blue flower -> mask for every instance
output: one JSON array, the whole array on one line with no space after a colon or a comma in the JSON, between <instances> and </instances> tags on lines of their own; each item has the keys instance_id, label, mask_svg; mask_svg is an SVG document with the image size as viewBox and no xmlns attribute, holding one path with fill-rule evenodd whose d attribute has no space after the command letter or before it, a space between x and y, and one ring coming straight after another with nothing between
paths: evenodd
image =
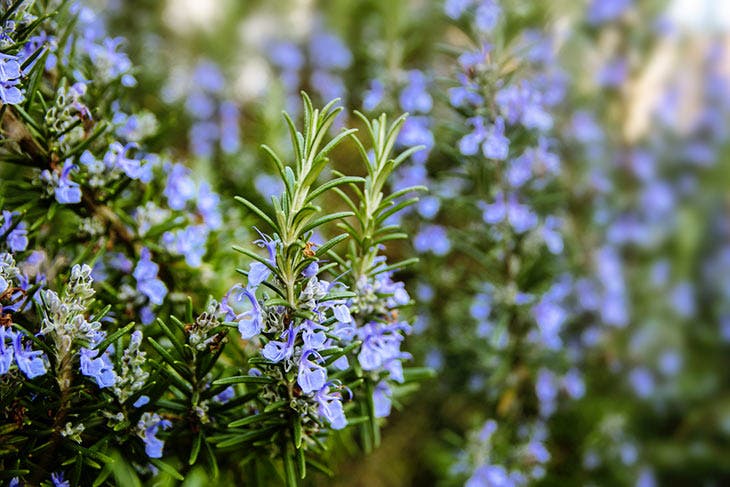
<instances>
[{"instance_id":1,"label":"blue flower","mask_svg":"<svg viewBox=\"0 0 730 487\"><path fill-rule=\"evenodd\" d=\"M344 98L347 92L343 79L338 75L325 70L317 70L312 73L311 82L315 90L321 95L323 99L327 99Z\"/></svg>"},{"instance_id":2,"label":"blue flower","mask_svg":"<svg viewBox=\"0 0 730 487\"><path fill-rule=\"evenodd\" d=\"M219 404L224 404L226 403L235 397L235 392L234 387L230 386L218 394L212 397L213 401Z\"/></svg>"},{"instance_id":3,"label":"blue flower","mask_svg":"<svg viewBox=\"0 0 730 487\"><path fill-rule=\"evenodd\" d=\"M563 386L572 399L579 399L583 397L585 393L585 384L582 375L576 368L569 370L563 378Z\"/></svg>"},{"instance_id":4,"label":"blue flower","mask_svg":"<svg viewBox=\"0 0 730 487\"><path fill-rule=\"evenodd\" d=\"M554 350L560 349L562 345L562 341L560 337L560 333L563 325L568 316L567 311L548 294L542 298L538 304L533 307L532 311L539 328L542 342L547 348Z\"/></svg>"},{"instance_id":5,"label":"blue flower","mask_svg":"<svg viewBox=\"0 0 730 487\"><path fill-rule=\"evenodd\" d=\"M344 43L335 35L328 33L319 32L312 36L309 47L311 59L314 66L318 68L330 70L340 70L348 68L352 62L352 54Z\"/></svg>"},{"instance_id":6,"label":"blue flower","mask_svg":"<svg viewBox=\"0 0 730 487\"><path fill-rule=\"evenodd\" d=\"M145 162L128 156L129 151L138 147L136 143L127 143L125 146L118 142L113 142L105 154L103 160L106 167L113 168L120 170L131 179L148 183L152 178L151 164Z\"/></svg>"},{"instance_id":7,"label":"blue flower","mask_svg":"<svg viewBox=\"0 0 730 487\"><path fill-rule=\"evenodd\" d=\"M260 262L254 262L249 265L248 282L247 288L251 291L255 291L261 283L267 279L271 273L271 271L268 266Z\"/></svg>"},{"instance_id":8,"label":"blue flower","mask_svg":"<svg viewBox=\"0 0 730 487\"><path fill-rule=\"evenodd\" d=\"M347 420L345 416L342 402L341 394L337 391L330 394L329 390L332 383L328 383L315 394L315 399L319 405L319 414L329 422L331 427L336 430L343 429L347 424Z\"/></svg>"},{"instance_id":9,"label":"blue flower","mask_svg":"<svg viewBox=\"0 0 730 487\"><path fill-rule=\"evenodd\" d=\"M43 375L47 372L45 357L41 351L33 351L30 346L24 347L22 343L23 333L16 333L13 342L16 362L20 370L30 379Z\"/></svg>"},{"instance_id":10,"label":"blue flower","mask_svg":"<svg viewBox=\"0 0 730 487\"><path fill-rule=\"evenodd\" d=\"M196 190L196 184L190 176L191 171L186 167L180 164L175 163L168 167L169 173L166 186L163 193L167 198L169 207L175 210L181 210L185 208L187 202L195 196Z\"/></svg>"},{"instance_id":11,"label":"blue flower","mask_svg":"<svg viewBox=\"0 0 730 487\"><path fill-rule=\"evenodd\" d=\"M407 119L403 125L401 131L398 136L397 140L400 145L410 147L422 145L426 148L417 152L412 156L414 161L419 164L425 162L428 157L428 153L434 145L434 137L429 127L431 122L428 117L422 116L412 116Z\"/></svg>"},{"instance_id":12,"label":"blue flower","mask_svg":"<svg viewBox=\"0 0 730 487\"><path fill-rule=\"evenodd\" d=\"M481 117L475 117L467 120L467 122L473 126L474 130L460 139L458 143L459 151L464 155L469 156L477 154L478 151L481 144L487 136L487 130L484 124L484 119Z\"/></svg>"},{"instance_id":13,"label":"blue flower","mask_svg":"<svg viewBox=\"0 0 730 487\"><path fill-rule=\"evenodd\" d=\"M11 329L4 326L0 326L0 375L3 375L7 373L12 363L14 356L14 350L13 346L16 334ZM8 339L11 343L5 343Z\"/></svg>"},{"instance_id":14,"label":"blue flower","mask_svg":"<svg viewBox=\"0 0 730 487\"><path fill-rule=\"evenodd\" d=\"M625 11L632 6L633 0L592 0L587 13L586 18L589 23L596 25L609 22L617 19L623 15Z\"/></svg>"},{"instance_id":15,"label":"blue flower","mask_svg":"<svg viewBox=\"0 0 730 487\"><path fill-rule=\"evenodd\" d=\"M444 11L447 16L455 20L459 19L464 13L474 2L474 0L446 0L444 4Z\"/></svg>"},{"instance_id":16,"label":"blue flower","mask_svg":"<svg viewBox=\"0 0 730 487\"><path fill-rule=\"evenodd\" d=\"M227 315L228 319L238 321L238 329L243 339L249 340L261 332L262 322L262 310L255 296L250 290L239 285L234 285L223 298L221 302L221 308ZM237 313L233 306L244 306L244 311Z\"/></svg>"},{"instance_id":17,"label":"blue flower","mask_svg":"<svg viewBox=\"0 0 730 487\"><path fill-rule=\"evenodd\" d=\"M278 341L269 341L262 350L262 355L268 360L276 363L291 358L294 351L294 341L298 332L298 328L291 327L281 334L281 338L286 338L286 342Z\"/></svg>"},{"instance_id":18,"label":"blue flower","mask_svg":"<svg viewBox=\"0 0 730 487\"><path fill-rule=\"evenodd\" d=\"M138 423L138 434L145 444L145 451L148 457L153 458L158 458L162 457L162 453L165 442L156 437L161 427L164 430L169 428L173 425L169 420L163 419L156 413L145 412Z\"/></svg>"},{"instance_id":19,"label":"blue flower","mask_svg":"<svg viewBox=\"0 0 730 487\"><path fill-rule=\"evenodd\" d=\"M107 353L102 353L99 357L95 358L100 352L83 347L80 350L80 369L82 374L94 378L100 388L110 387L116 384L117 376L114 370L114 367Z\"/></svg>"},{"instance_id":20,"label":"blue flower","mask_svg":"<svg viewBox=\"0 0 730 487\"><path fill-rule=\"evenodd\" d=\"M391 401L392 392L386 381L380 381L375 387L373 393L373 401L375 417L380 418L386 417L390 415L392 402Z\"/></svg>"},{"instance_id":21,"label":"blue flower","mask_svg":"<svg viewBox=\"0 0 730 487\"><path fill-rule=\"evenodd\" d=\"M81 202L81 189L77 183L69 179L70 172L78 167L68 160L64 163L55 192L55 198L59 204L73 204Z\"/></svg>"},{"instance_id":22,"label":"blue flower","mask_svg":"<svg viewBox=\"0 0 730 487\"><path fill-rule=\"evenodd\" d=\"M562 253L564 246L563 239L560 230L562 226L562 221L558 218L554 216L547 216L542 229L542 237L550 252L557 255Z\"/></svg>"},{"instance_id":23,"label":"blue flower","mask_svg":"<svg viewBox=\"0 0 730 487\"><path fill-rule=\"evenodd\" d=\"M655 387L655 382L652 374L646 367L636 367L629 374L629 382L637 396L643 399L647 399L653 394Z\"/></svg>"},{"instance_id":24,"label":"blue flower","mask_svg":"<svg viewBox=\"0 0 730 487\"><path fill-rule=\"evenodd\" d=\"M284 191L284 185L280 178L264 173L260 173L253 179L254 186L257 192L266 199L270 200L271 196L278 196Z\"/></svg>"},{"instance_id":25,"label":"blue flower","mask_svg":"<svg viewBox=\"0 0 730 487\"><path fill-rule=\"evenodd\" d=\"M465 487L516 487L518 484L513 481L503 466L499 465L482 465L474 471L473 475L466 482Z\"/></svg>"},{"instance_id":26,"label":"blue flower","mask_svg":"<svg viewBox=\"0 0 730 487\"><path fill-rule=\"evenodd\" d=\"M138 408L139 408L149 403L150 399L147 395L142 395L133 403L133 407Z\"/></svg>"},{"instance_id":27,"label":"blue flower","mask_svg":"<svg viewBox=\"0 0 730 487\"><path fill-rule=\"evenodd\" d=\"M494 0L482 0L476 10L475 19L477 27L483 32L487 33L492 31L496 25L499 19L501 13L501 9L498 3Z\"/></svg>"},{"instance_id":28,"label":"blue flower","mask_svg":"<svg viewBox=\"0 0 730 487\"><path fill-rule=\"evenodd\" d=\"M229 101L225 101L221 103L219 110L220 114L220 146L222 151L227 154L232 154L239 150L240 146L240 140L239 119L240 115L238 106L233 102Z\"/></svg>"},{"instance_id":29,"label":"blue flower","mask_svg":"<svg viewBox=\"0 0 730 487\"><path fill-rule=\"evenodd\" d=\"M121 76L123 86L133 86L137 82L132 75L128 73L132 68L132 64L126 53L116 51L125 40L120 37L115 38L107 38L103 39L101 44L92 43L87 41L86 49L100 78L107 83Z\"/></svg>"},{"instance_id":30,"label":"blue flower","mask_svg":"<svg viewBox=\"0 0 730 487\"><path fill-rule=\"evenodd\" d=\"M535 387L536 394L538 399L540 412L543 417L548 417L556 410L556 401L558 393L558 384L557 379L553 373L549 370L541 367L538 371Z\"/></svg>"},{"instance_id":31,"label":"blue flower","mask_svg":"<svg viewBox=\"0 0 730 487\"><path fill-rule=\"evenodd\" d=\"M298 46L290 42L280 42L275 44L268 50L270 62L282 70L293 71L298 71L304 66L305 60L304 56Z\"/></svg>"},{"instance_id":32,"label":"blue flower","mask_svg":"<svg viewBox=\"0 0 730 487\"><path fill-rule=\"evenodd\" d=\"M12 231L9 231L13 224L12 222L13 216L20 215L16 212L11 212L3 209L2 214L3 219L0 228L0 237L5 236L7 245L11 252L18 252L26 250L28 243L26 223L22 221L16 225Z\"/></svg>"},{"instance_id":33,"label":"blue flower","mask_svg":"<svg viewBox=\"0 0 730 487\"><path fill-rule=\"evenodd\" d=\"M479 93L479 86L468 78L465 74L461 73L456 75L461 85L453 87L448 90L449 102L453 107L460 107L466 105L479 105L483 103L483 98ZM482 56L478 62L483 62L484 57ZM460 59L464 57L466 55L461 55ZM474 62L470 60L467 62Z\"/></svg>"},{"instance_id":34,"label":"blue flower","mask_svg":"<svg viewBox=\"0 0 730 487\"><path fill-rule=\"evenodd\" d=\"M414 239L413 244L415 249L420 253L424 253L429 251L438 256L444 256L451 250L451 243L446 232L445 228L439 225L427 225L421 229Z\"/></svg>"},{"instance_id":35,"label":"blue flower","mask_svg":"<svg viewBox=\"0 0 730 487\"><path fill-rule=\"evenodd\" d=\"M431 111L433 104L432 96L428 93L426 76L420 70L412 70L408 72L409 83L401 92L399 99L400 106L405 111L413 113L427 113Z\"/></svg>"},{"instance_id":36,"label":"blue flower","mask_svg":"<svg viewBox=\"0 0 730 487\"><path fill-rule=\"evenodd\" d=\"M20 64L16 57L4 54L0 54L0 99L3 104L17 105L23 102L24 98L23 93L16 85L20 83L20 75L21 77Z\"/></svg>"},{"instance_id":37,"label":"blue flower","mask_svg":"<svg viewBox=\"0 0 730 487\"><path fill-rule=\"evenodd\" d=\"M537 215L526 205L519 203L515 194L510 195L508 200L505 200L503 193L499 192L496 197L494 203L490 204L482 202L478 203L483 212L483 220L489 224L498 224L506 219L516 233L523 233L533 228L537 225L538 221Z\"/></svg>"},{"instance_id":38,"label":"blue flower","mask_svg":"<svg viewBox=\"0 0 730 487\"><path fill-rule=\"evenodd\" d=\"M207 253L208 228L204 225L192 225L174 232L165 232L161 240L170 251L184 256L187 264L191 267L195 268L201 265L203 256Z\"/></svg>"},{"instance_id":39,"label":"blue flower","mask_svg":"<svg viewBox=\"0 0 730 487\"><path fill-rule=\"evenodd\" d=\"M373 79L370 83L369 87L363 94L363 98L362 105L364 110L369 111L375 110L382 100L384 96L384 85L379 79Z\"/></svg>"},{"instance_id":40,"label":"blue flower","mask_svg":"<svg viewBox=\"0 0 730 487\"><path fill-rule=\"evenodd\" d=\"M493 126L487 134L482 144L482 151L485 157L497 160L504 160L507 158L509 150L509 139L504 135L505 131L505 125L502 117L497 117Z\"/></svg>"},{"instance_id":41,"label":"blue flower","mask_svg":"<svg viewBox=\"0 0 730 487\"><path fill-rule=\"evenodd\" d=\"M302 275L307 278L311 278L316 276L318 274L319 270L319 264L315 261L313 262L312 262L302 271Z\"/></svg>"},{"instance_id":42,"label":"blue flower","mask_svg":"<svg viewBox=\"0 0 730 487\"><path fill-rule=\"evenodd\" d=\"M225 79L218 66L210 60L204 59L198 63L193 74L193 81L197 88L212 94L220 93L225 87Z\"/></svg>"},{"instance_id":43,"label":"blue flower","mask_svg":"<svg viewBox=\"0 0 730 487\"><path fill-rule=\"evenodd\" d=\"M303 346L305 350L318 350L323 348L327 340L327 337L325 332L326 328L310 320L305 320L301 327Z\"/></svg>"},{"instance_id":44,"label":"blue flower","mask_svg":"<svg viewBox=\"0 0 730 487\"><path fill-rule=\"evenodd\" d=\"M596 81L599 86L606 88L619 88L625 81L627 79L629 66L627 60L624 58L616 58L607 61L597 73L596 77Z\"/></svg>"},{"instance_id":45,"label":"blue flower","mask_svg":"<svg viewBox=\"0 0 730 487\"><path fill-rule=\"evenodd\" d=\"M151 260L150 250L145 247L141 250L140 259L135 268L133 274L137 282L137 290L142 294L148 297L151 303L158 305L162 304L168 291L166 285L157 277L159 266Z\"/></svg>"},{"instance_id":46,"label":"blue flower","mask_svg":"<svg viewBox=\"0 0 730 487\"><path fill-rule=\"evenodd\" d=\"M69 481L64 479L64 474L63 472L60 472L56 473L52 473L51 476L51 480L53 484L54 487L70 487L70 483Z\"/></svg>"},{"instance_id":47,"label":"blue flower","mask_svg":"<svg viewBox=\"0 0 730 487\"><path fill-rule=\"evenodd\" d=\"M321 366L309 360L309 356L313 356L321 362L322 358L319 354L312 350L305 350L300 357L298 372L297 381L304 394L308 394L312 392L319 391L325 384L327 380L327 371Z\"/></svg>"},{"instance_id":48,"label":"blue flower","mask_svg":"<svg viewBox=\"0 0 730 487\"><path fill-rule=\"evenodd\" d=\"M358 360L363 369L369 371L377 370L392 359L402 358L404 356L400 351L400 345L404 337L398 333L399 325L391 325L375 322L371 322L357 329L358 336L363 342L358 356Z\"/></svg>"}]
</instances>

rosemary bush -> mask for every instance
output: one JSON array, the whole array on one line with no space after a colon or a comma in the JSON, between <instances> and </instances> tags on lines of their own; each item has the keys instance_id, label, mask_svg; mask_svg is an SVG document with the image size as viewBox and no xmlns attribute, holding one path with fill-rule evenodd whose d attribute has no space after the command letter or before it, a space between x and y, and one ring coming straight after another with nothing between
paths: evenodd
<instances>
[{"instance_id":1,"label":"rosemary bush","mask_svg":"<svg viewBox=\"0 0 730 487\"><path fill-rule=\"evenodd\" d=\"M720 2L657 0L464 0L238 1L0 0L0 484L18 485L433 485L454 486L727 484L730 480L727 351L730 334L730 227L727 216L730 53Z\"/></svg>"}]
</instances>

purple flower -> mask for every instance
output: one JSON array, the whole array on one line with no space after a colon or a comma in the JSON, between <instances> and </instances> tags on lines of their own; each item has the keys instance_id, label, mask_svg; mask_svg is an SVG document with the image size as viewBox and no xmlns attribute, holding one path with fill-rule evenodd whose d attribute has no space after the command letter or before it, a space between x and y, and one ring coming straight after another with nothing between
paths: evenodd
<instances>
[{"instance_id":1,"label":"purple flower","mask_svg":"<svg viewBox=\"0 0 730 487\"><path fill-rule=\"evenodd\" d=\"M220 106L220 145L223 152L227 154L232 154L239 150L240 146L240 139L239 120L240 114L238 106L234 102L228 101L223 101Z\"/></svg>"},{"instance_id":2,"label":"purple flower","mask_svg":"<svg viewBox=\"0 0 730 487\"><path fill-rule=\"evenodd\" d=\"M433 104L432 96L428 93L426 76L420 70L412 70L408 72L409 83L401 92L399 99L400 106L405 111L413 113L427 113L431 111Z\"/></svg>"},{"instance_id":3,"label":"purple flower","mask_svg":"<svg viewBox=\"0 0 730 487\"><path fill-rule=\"evenodd\" d=\"M248 283L247 288L252 292L257 289L259 285L267 279L271 273L271 271L268 266L260 262L254 262L249 265L248 279Z\"/></svg>"},{"instance_id":4,"label":"purple flower","mask_svg":"<svg viewBox=\"0 0 730 487\"><path fill-rule=\"evenodd\" d=\"M444 227L439 225L427 225L421 229L414 239L413 245L417 252L421 253L430 252L438 256L444 256L451 250L451 243Z\"/></svg>"},{"instance_id":5,"label":"purple flower","mask_svg":"<svg viewBox=\"0 0 730 487\"><path fill-rule=\"evenodd\" d=\"M23 333L16 333L13 340L15 358L19 369L30 379L43 375L47 372L45 357L41 351L33 351L30 346L24 347L22 343Z\"/></svg>"},{"instance_id":6,"label":"purple flower","mask_svg":"<svg viewBox=\"0 0 730 487\"><path fill-rule=\"evenodd\" d=\"M375 387L373 393L373 402L375 414L375 417L380 418L389 416L391 411L391 400L392 392L386 381L380 381Z\"/></svg>"},{"instance_id":7,"label":"purple flower","mask_svg":"<svg viewBox=\"0 0 730 487\"><path fill-rule=\"evenodd\" d=\"M619 58L610 60L597 72L596 81L599 86L606 88L616 88L621 86L625 81L628 75L628 64L625 58Z\"/></svg>"},{"instance_id":8,"label":"purple flower","mask_svg":"<svg viewBox=\"0 0 730 487\"><path fill-rule=\"evenodd\" d=\"M261 332L262 322L263 317L261 308L253 292L249 289L237 284L233 286L223 298L221 304L222 309L227 315L227 319L238 321L238 329L243 339L249 340ZM243 312L238 313L234 310L233 306L240 306L244 308Z\"/></svg>"},{"instance_id":9,"label":"purple flower","mask_svg":"<svg viewBox=\"0 0 730 487\"><path fill-rule=\"evenodd\" d=\"M432 219L438 214L441 204L437 196L425 196L419 200L416 209L418 210L418 214L430 221Z\"/></svg>"},{"instance_id":10,"label":"purple flower","mask_svg":"<svg viewBox=\"0 0 730 487\"><path fill-rule=\"evenodd\" d=\"M434 145L434 137L430 129L430 118L423 116L412 116L407 119L403 125L402 129L398 136L398 143L403 146L411 147L421 145L426 149L416 153L412 156L414 161L419 164L425 162L428 157L428 153Z\"/></svg>"},{"instance_id":11,"label":"purple flower","mask_svg":"<svg viewBox=\"0 0 730 487\"><path fill-rule=\"evenodd\" d=\"M127 143L125 146L118 142L113 142L104 156L103 161L106 167L119 169L131 179L148 183L152 178L151 164L145 162L128 156L129 151L138 147L136 143Z\"/></svg>"},{"instance_id":12,"label":"purple flower","mask_svg":"<svg viewBox=\"0 0 730 487\"><path fill-rule=\"evenodd\" d=\"M382 100L384 96L384 84L378 79L371 80L369 88L363 93L363 98L362 105L364 110L369 111L375 110Z\"/></svg>"},{"instance_id":13,"label":"purple flower","mask_svg":"<svg viewBox=\"0 0 730 487\"><path fill-rule=\"evenodd\" d=\"M333 307L333 313L335 317L339 323L352 323L352 317L349 309L345 304L340 304Z\"/></svg>"},{"instance_id":14,"label":"purple flower","mask_svg":"<svg viewBox=\"0 0 730 487\"><path fill-rule=\"evenodd\" d=\"M145 247L141 250L140 259L135 268L133 274L137 282L137 290L142 294L148 297L151 303L158 305L162 304L168 291L166 285L157 277L159 266L151 260L150 250Z\"/></svg>"},{"instance_id":15,"label":"purple flower","mask_svg":"<svg viewBox=\"0 0 730 487\"><path fill-rule=\"evenodd\" d=\"M58 203L65 204L79 203L81 200L81 189L77 183L69 179L70 172L78 167L68 160L64 164L55 191L55 198Z\"/></svg>"},{"instance_id":16,"label":"purple flower","mask_svg":"<svg viewBox=\"0 0 730 487\"><path fill-rule=\"evenodd\" d=\"M128 73L132 68L132 64L127 55L122 52L117 52L117 50L125 40L120 37L115 38L107 38L103 39L102 44L88 44L88 53L101 79L108 82L120 76L124 75L121 83L125 86L133 86L136 82L134 78Z\"/></svg>"},{"instance_id":17,"label":"purple flower","mask_svg":"<svg viewBox=\"0 0 730 487\"><path fill-rule=\"evenodd\" d=\"M163 419L156 413L145 412L138 423L138 434L145 444L145 452L149 458L158 458L162 457L162 453L165 442L156 437L160 429L166 430L173 425L169 420Z\"/></svg>"},{"instance_id":18,"label":"purple flower","mask_svg":"<svg viewBox=\"0 0 730 487\"><path fill-rule=\"evenodd\" d=\"M266 344L262 350L262 354L266 359L276 363L291 357L294 351L294 342L299 329L291 327L281 334L281 338L286 338L286 342L278 341L271 341Z\"/></svg>"},{"instance_id":19,"label":"purple flower","mask_svg":"<svg viewBox=\"0 0 730 487\"><path fill-rule=\"evenodd\" d=\"M324 387L327 379L327 372L323 367L308 359L310 355L315 357L319 361L323 360L321 356L313 350L305 350L300 357L298 372L297 381L304 394L308 394L312 392L318 391Z\"/></svg>"},{"instance_id":20,"label":"purple flower","mask_svg":"<svg viewBox=\"0 0 730 487\"><path fill-rule=\"evenodd\" d=\"M461 84L457 86L448 89L449 103L454 107L460 107L466 105L479 105L483 103L483 98L479 93L479 86L468 78L464 73L457 74L457 78ZM459 57L465 60L464 62L473 62L476 58L467 60L466 55L471 53L466 53ZM484 61L484 54L476 61L478 63Z\"/></svg>"},{"instance_id":21,"label":"purple flower","mask_svg":"<svg viewBox=\"0 0 730 487\"><path fill-rule=\"evenodd\" d=\"M26 250L28 243L26 223L22 221L15 226L12 231L9 231L13 224L12 222L13 216L20 215L16 212L11 212L3 209L2 214L3 219L0 228L0 237L5 236L7 245L11 252L20 252Z\"/></svg>"},{"instance_id":22,"label":"purple flower","mask_svg":"<svg viewBox=\"0 0 730 487\"><path fill-rule=\"evenodd\" d=\"M234 387L230 386L225 389L217 395L213 396L212 400L219 404L224 404L228 402L235 397L235 392Z\"/></svg>"},{"instance_id":23,"label":"purple flower","mask_svg":"<svg viewBox=\"0 0 730 487\"><path fill-rule=\"evenodd\" d=\"M582 375L577 369L574 368L569 370L563 378L563 386L571 398L576 400L582 398L585 394L585 384Z\"/></svg>"},{"instance_id":24,"label":"purple flower","mask_svg":"<svg viewBox=\"0 0 730 487\"><path fill-rule=\"evenodd\" d=\"M512 480L503 466L499 465L482 465L474 471L473 475L466 482L465 487L511 487L519 485Z\"/></svg>"},{"instance_id":25,"label":"purple flower","mask_svg":"<svg viewBox=\"0 0 730 487\"><path fill-rule=\"evenodd\" d=\"M515 194L510 195L508 200L505 200L503 193L499 192L496 196L494 203L489 204L482 202L478 203L483 212L482 216L484 221L489 224L496 224L502 222L506 218L510 225L517 234L523 233L533 228L537 225L538 220L537 216L527 205L519 203Z\"/></svg>"},{"instance_id":26,"label":"purple flower","mask_svg":"<svg viewBox=\"0 0 730 487\"><path fill-rule=\"evenodd\" d=\"M606 23L617 19L623 15L625 11L629 9L632 6L633 0L592 0L587 13L586 18L589 23L596 25Z\"/></svg>"},{"instance_id":27,"label":"purple flower","mask_svg":"<svg viewBox=\"0 0 730 487\"><path fill-rule=\"evenodd\" d=\"M51 476L51 480L54 487L70 487L70 481L64 479L64 474L63 472L60 472L56 473L52 473Z\"/></svg>"},{"instance_id":28,"label":"purple flower","mask_svg":"<svg viewBox=\"0 0 730 487\"><path fill-rule=\"evenodd\" d=\"M278 42L268 49L269 59L273 65L283 70L290 71L298 71L304 66L305 60L304 56L298 46L290 42Z\"/></svg>"},{"instance_id":29,"label":"purple flower","mask_svg":"<svg viewBox=\"0 0 730 487\"><path fill-rule=\"evenodd\" d=\"M311 83L315 90L325 99L344 98L347 92L343 79L337 74L323 70L317 70L312 73L311 79Z\"/></svg>"},{"instance_id":30,"label":"purple flower","mask_svg":"<svg viewBox=\"0 0 730 487\"><path fill-rule=\"evenodd\" d=\"M479 30L483 32L488 33L492 31L496 25L499 19L501 13L501 9L498 3L494 0L482 0L476 10L475 17L476 24Z\"/></svg>"},{"instance_id":31,"label":"purple flower","mask_svg":"<svg viewBox=\"0 0 730 487\"><path fill-rule=\"evenodd\" d=\"M280 178L264 173L260 173L255 177L253 182L256 190L263 197L268 200L273 196L278 196L284 191L284 185Z\"/></svg>"},{"instance_id":32,"label":"purple flower","mask_svg":"<svg viewBox=\"0 0 730 487\"><path fill-rule=\"evenodd\" d=\"M328 33L319 32L312 36L309 47L312 64L318 68L329 70L342 70L348 68L352 62L352 54L344 43L335 35Z\"/></svg>"},{"instance_id":33,"label":"purple flower","mask_svg":"<svg viewBox=\"0 0 730 487\"><path fill-rule=\"evenodd\" d=\"M139 408L149 403L150 399L147 395L142 395L133 403L133 407L138 408Z\"/></svg>"},{"instance_id":34,"label":"purple flower","mask_svg":"<svg viewBox=\"0 0 730 487\"><path fill-rule=\"evenodd\" d=\"M186 203L194 197L196 192L196 186L190 175L191 171L183 165L175 163L168 169L169 173L166 186L163 193L167 198L169 207L175 210L181 210L185 208Z\"/></svg>"},{"instance_id":35,"label":"purple flower","mask_svg":"<svg viewBox=\"0 0 730 487\"><path fill-rule=\"evenodd\" d=\"M481 144L487 136L487 131L484 125L484 119L481 117L475 117L467 120L474 128L472 132L464 136L460 139L458 144L459 150L463 155L469 156L477 154L477 153Z\"/></svg>"},{"instance_id":36,"label":"purple flower","mask_svg":"<svg viewBox=\"0 0 730 487\"><path fill-rule=\"evenodd\" d=\"M536 394L539 402L540 413L544 417L548 417L554 412L556 407L555 403L558 392L558 384L557 379L553 373L549 370L541 367L538 371L535 387Z\"/></svg>"},{"instance_id":37,"label":"purple flower","mask_svg":"<svg viewBox=\"0 0 730 487\"><path fill-rule=\"evenodd\" d=\"M358 355L358 360L363 369L369 371L376 370L382 367L390 361L395 359L406 358L410 355L401 352L399 347L404 337L398 332L403 328L398 324L388 324L371 322L357 329L358 336L363 341L360 352Z\"/></svg>"},{"instance_id":38,"label":"purple flower","mask_svg":"<svg viewBox=\"0 0 730 487\"><path fill-rule=\"evenodd\" d=\"M629 372L629 382L637 396L643 399L647 399L653 394L655 387L654 377L648 369L644 367L638 367Z\"/></svg>"},{"instance_id":39,"label":"purple flower","mask_svg":"<svg viewBox=\"0 0 730 487\"><path fill-rule=\"evenodd\" d=\"M459 19L464 13L474 2L474 0L446 0L444 4L444 11L447 16L455 20Z\"/></svg>"},{"instance_id":40,"label":"purple flower","mask_svg":"<svg viewBox=\"0 0 730 487\"><path fill-rule=\"evenodd\" d=\"M563 325L568 316L567 312L560 304L556 302L548 295L542 298L538 304L533 307L532 311L539 328L542 341L547 348L554 350L560 349L562 345L562 341L560 337L560 333Z\"/></svg>"},{"instance_id":41,"label":"purple flower","mask_svg":"<svg viewBox=\"0 0 730 487\"><path fill-rule=\"evenodd\" d=\"M116 382L117 378L112 362L109 358L108 354L104 353L96 358L98 351L83 347L80 350L80 369L82 374L94 378L100 388L109 387L113 386Z\"/></svg>"},{"instance_id":42,"label":"purple flower","mask_svg":"<svg viewBox=\"0 0 730 487\"><path fill-rule=\"evenodd\" d=\"M204 91L214 94L220 93L225 87L225 80L218 66L210 60L204 59L198 63L193 74L193 82L195 83L196 87Z\"/></svg>"},{"instance_id":43,"label":"purple flower","mask_svg":"<svg viewBox=\"0 0 730 487\"><path fill-rule=\"evenodd\" d=\"M562 226L562 221L558 218L554 216L547 216L542 229L542 237L550 252L557 255L562 253L564 246L563 239L560 230Z\"/></svg>"},{"instance_id":44,"label":"purple flower","mask_svg":"<svg viewBox=\"0 0 730 487\"><path fill-rule=\"evenodd\" d=\"M0 375L3 375L7 373L12 363L14 356L14 349L13 347L16 336L16 332L11 329L4 326L0 326ZM8 339L11 343L5 343Z\"/></svg>"},{"instance_id":45,"label":"purple flower","mask_svg":"<svg viewBox=\"0 0 730 487\"><path fill-rule=\"evenodd\" d=\"M20 64L16 57L4 54L0 54L0 100L5 104L11 104L16 105L22 103L24 99L23 93L16 85L20 83L20 75L21 77Z\"/></svg>"},{"instance_id":46,"label":"purple flower","mask_svg":"<svg viewBox=\"0 0 730 487\"><path fill-rule=\"evenodd\" d=\"M162 241L170 252L179 254L184 256L187 264L191 267L200 267L203 257L207 251L208 228L204 225L189 226L184 229L173 232L166 232L163 234Z\"/></svg>"},{"instance_id":47,"label":"purple flower","mask_svg":"<svg viewBox=\"0 0 730 487\"><path fill-rule=\"evenodd\" d=\"M315 399L319 405L319 414L329 422L331 427L336 430L342 429L347 425L347 421L342 404L341 394L338 392L329 393L329 389L333 383L328 383L315 394Z\"/></svg>"},{"instance_id":48,"label":"purple flower","mask_svg":"<svg viewBox=\"0 0 730 487\"><path fill-rule=\"evenodd\" d=\"M485 157L497 160L504 160L507 158L509 150L509 139L504 135L505 131L505 125L502 117L497 117L494 124L491 129L487 134L482 144L482 151Z\"/></svg>"},{"instance_id":49,"label":"purple flower","mask_svg":"<svg viewBox=\"0 0 730 487\"><path fill-rule=\"evenodd\" d=\"M512 125L519 122L526 128L544 131L552 127L552 116L544 109L544 96L533 84L526 80L521 80L519 84L508 86L499 90L495 96L495 100L501 112L506 118L508 123Z\"/></svg>"},{"instance_id":50,"label":"purple flower","mask_svg":"<svg viewBox=\"0 0 730 487\"><path fill-rule=\"evenodd\" d=\"M307 278L311 278L316 276L318 274L319 270L319 264L315 261L313 262L312 262L302 271L302 275Z\"/></svg>"}]
</instances>

